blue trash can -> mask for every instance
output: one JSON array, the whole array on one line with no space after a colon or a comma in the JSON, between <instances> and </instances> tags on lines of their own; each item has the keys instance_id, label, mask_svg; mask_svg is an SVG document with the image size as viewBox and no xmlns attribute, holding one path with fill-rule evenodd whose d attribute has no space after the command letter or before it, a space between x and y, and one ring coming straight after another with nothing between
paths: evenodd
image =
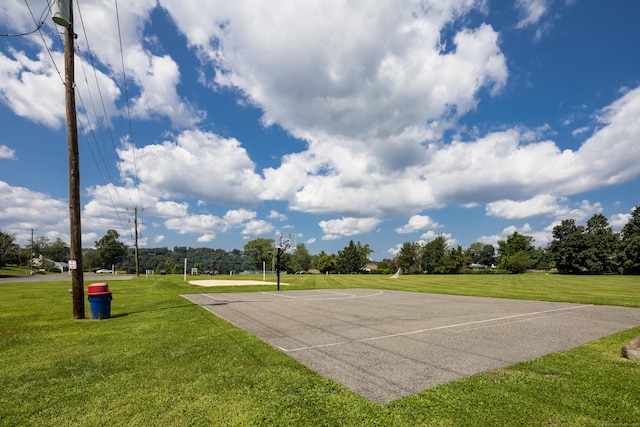
<instances>
[{"instance_id":1,"label":"blue trash can","mask_svg":"<svg viewBox=\"0 0 640 427\"><path fill-rule=\"evenodd\" d=\"M103 283L89 285L87 294L90 307L90 318L98 320L106 319L110 319L110 312L112 296L112 292L108 288L108 284Z\"/></svg>"}]
</instances>

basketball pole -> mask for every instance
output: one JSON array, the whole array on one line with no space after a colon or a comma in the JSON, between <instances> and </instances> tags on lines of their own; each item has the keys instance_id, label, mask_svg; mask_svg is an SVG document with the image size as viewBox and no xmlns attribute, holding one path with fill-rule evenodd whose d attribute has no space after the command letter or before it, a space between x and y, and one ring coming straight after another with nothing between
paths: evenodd
<instances>
[{"instance_id":1,"label":"basketball pole","mask_svg":"<svg viewBox=\"0 0 640 427\"><path fill-rule=\"evenodd\" d=\"M277 290L280 291L280 265L281 255L292 247L291 242L291 233L289 233L289 238L284 238L284 234L281 230L277 230L275 240L276 244L275 246L277 251L276 254L276 262L277 284Z\"/></svg>"},{"instance_id":2,"label":"basketball pole","mask_svg":"<svg viewBox=\"0 0 640 427\"><path fill-rule=\"evenodd\" d=\"M276 265L277 279L277 291L280 291L280 259L281 255L284 251L284 249L280 247L277 247Z\"/></svg>"}]
</instances>

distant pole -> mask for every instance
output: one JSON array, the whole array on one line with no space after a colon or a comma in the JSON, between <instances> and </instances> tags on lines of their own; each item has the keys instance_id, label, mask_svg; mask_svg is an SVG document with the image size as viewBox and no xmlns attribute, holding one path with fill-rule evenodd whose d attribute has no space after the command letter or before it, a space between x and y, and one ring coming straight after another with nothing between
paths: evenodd
<instances>
[{"instance_id":1,"label":"distant pole","mask_svg":"<svg viewBox=\"0 0 640 427\"><path fill-rule=\"evenodd\" d=\"M81 319L85 318L84 297L84 288L82 254L81 215L80 190L80 176L79 157L74 75L74 47L73 4L72 0L68 0L68 11L62 10L62 16L58 13L53 13L53 21L65 27L65 50L64 54L65 68L65 92L68 151L69 180L70 241L70 269L72 280L73 319ZM66 2L54 2L55 7L63 4L66 8ZM65 16L67 11L69 17Z\"/></svg>"},{"instance_id":2,"label":"distant pole","mask_svg":"<svg viewBox=\"0 0 640 427\"><path fill-rule=\"evenodd\" d=\"M34 243L34 230L35 229L31 228L31 248L30 267L30 275L33 274L33 267Z\"/></svg>"},{"instance_id":3,"label":"distant pole","mask_svg":"<svg viewBox=\"0 0 640 427\"><path fill-rule=\"evenodd\" d=\"M135 253L136 273L136 277L139 277L139 262L138 241L138 218L137 211L138 213L137 207L134 207L134 217L135 239Z\"/></svg>"}]
</instances>

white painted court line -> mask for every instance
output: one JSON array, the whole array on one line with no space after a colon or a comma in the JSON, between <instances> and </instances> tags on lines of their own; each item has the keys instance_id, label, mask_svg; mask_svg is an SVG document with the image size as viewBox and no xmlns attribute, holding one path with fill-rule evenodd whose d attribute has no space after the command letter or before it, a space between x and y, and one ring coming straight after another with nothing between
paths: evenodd
<instances>
[{"instance_id":1,"label":"white painted court line","mask_svg":"<svg viewBox=\"0 0 640 427\"><path fill-rule=\"evenodd\" d=\"M374 293L360 296L352 293L342 292L338 292L326 290L314 290L314 292L320 292L332 294L341 295L334 297L325 297L317 296L319 297L309 296L302 296L288 295L280 293L268 292L260 292L261 294L274 296L291 300L311 300L315 301L332 300L344 299L365 298L381 295L385 292L381 290Z\"/></svg>"},{"instance_id":2,"label":"white painted court line","mask_svg":"<svg viewBox=\"0 0 640 427\"><path fill-rule=\"evenodd\" d=\"M439 330L448 329L497 321L529 316L534 316L542 314L586 308L594 306L590 304L588 305L584 305L546 310L535 312L505 316L475 321L429 328L412 331L366 338L356 340L335 342L315 346L311 346L288 349L278 346L278 348L285 352L292 352L315 349L342 345L352 343L364 342L404 336Z\"/></svg>"},{"instance_id":3,"label":"white painted court line","mask_svg":"<svg viewBox=\"0 0 640 427\"><path fill-rule=\"evenodd\" d=\"M383 294L383 290L379 290L373 293L365 295L357 295L353 293L343 292L338 292L326 290L315 290L312 292L319 292L340 295L335 297L327 297L301 296L287 295L283 293L271 292L260 292L250 293L253 295L258 295L273 296L290 300L298 300L296 301L304 300L313 301L336 300L343 299L366 298ZM204 297L217 301L222 301L229 302L229 299L217 298L209 294L198 294ZM272 302L276 300L263 299L259 302ZM246 302L243 300L230 300L233 302Z\"/></svg>"}]
</instances>

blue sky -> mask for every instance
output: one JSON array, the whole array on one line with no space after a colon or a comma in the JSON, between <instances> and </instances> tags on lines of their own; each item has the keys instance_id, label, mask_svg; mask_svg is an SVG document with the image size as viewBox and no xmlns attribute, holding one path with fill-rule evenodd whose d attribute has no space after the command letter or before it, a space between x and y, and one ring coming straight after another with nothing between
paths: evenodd
<instances>
[{"instance_id":1,"label":"blue sky","mask_svg":"<svg viewBox=\"0 0 640 427\"><path fill-rule=\"evenodd\" d=\"M142 247L180 246L240 249L250 238L273 237L276 230L293 231L312 253L336 253L352 240L370 244L375 260L394 256L404 241L428 241L443 233L451 245L480 241L493 244L516 231L535 237L535 245L547 246L554 226L567 217L583 223L595 213L605 214L618 232L639 200L640 168L640 31L637 26L640 3L632 0L607 2L593 0L441 1L385 1L225 2L161 0L82 0L75 7L77 41L76 76L80 138L83 243L89 248L109 229L117 229L125 243L132 244L134 206L140 210ZM69 241L68 187L62 45L45 0L4 0L0 6L0 34L27 33L43 20L41 31L25 37L0 36L0 228L25 245L32 234Z\"/></svg>"}]
</instances>

